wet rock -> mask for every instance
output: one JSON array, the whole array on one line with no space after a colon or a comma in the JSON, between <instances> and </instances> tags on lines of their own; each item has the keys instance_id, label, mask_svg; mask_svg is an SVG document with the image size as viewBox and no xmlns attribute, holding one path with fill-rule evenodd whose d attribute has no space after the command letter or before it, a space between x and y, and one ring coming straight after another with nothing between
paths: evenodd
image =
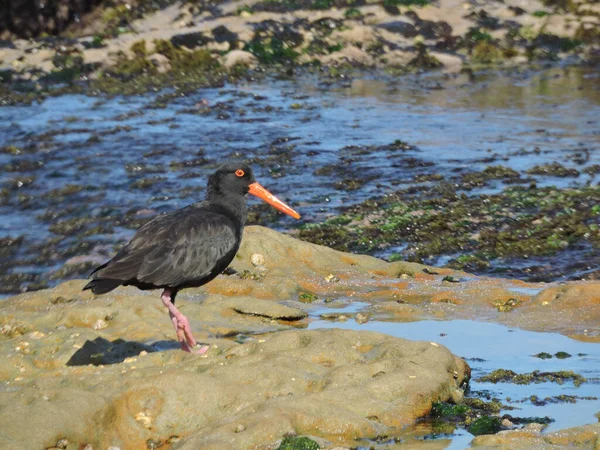
<instances>
[{"instance_id":1,"label":"wet rock","mask_svg":"<svg viewBox=\"0 0 600 450\"><path fill-rule=\"evenodd\" d=\"M597 438L600 431L600 424L587 425L548 433L541 434L543 426L533 424L517 430L503 431L494 435L480 436L476 437L471 443L471 447L483 450L491 449L502 450L525 449L557 449L574 448L590 450L597 450Z\"/></svg>"},{"instance_id":2,"label":"wet rock","mask_svg":"<svg viewBox=\"0 0 600 450\"><path fill-rule=\"evenodd\" d=\"M254 299L250 297L233 297L223 302L224 306L229 307L238 313L289 321L293 321L300 320L308 316L307 312L299 309L268 301Z\"/></svg>"},{"instance_id":3,"label":"wet rock","mask_svg":"<svg viewBox=\"0 0 600 450\"><path fill-rule=\"evenodd\" d=\"M501 322L511 326L527 327L528 329L542 331L553 331L567 334L573 338L588 341L600 341L600 336L593 324L600 320L600 312L597 307L600 302L600 282L579 282L566 285L549 287L543 290L538 294L527 304L519 307L519 314L514 316L506 315L501 317Z\"/></svg>"},{"instance_id":4,"label":"wet rock","mask_svg":"<svg viewBox=\"0 0 600 450\"><path fill-rule=\"evenodd\" d=\"M561 177L578 177L580 173L577 169L571 168L567 168L556 162L541 165L537 165L532 168L527 170L527 173L531 174L542 175L547 175Z\"/></svg>"}]
</instances>

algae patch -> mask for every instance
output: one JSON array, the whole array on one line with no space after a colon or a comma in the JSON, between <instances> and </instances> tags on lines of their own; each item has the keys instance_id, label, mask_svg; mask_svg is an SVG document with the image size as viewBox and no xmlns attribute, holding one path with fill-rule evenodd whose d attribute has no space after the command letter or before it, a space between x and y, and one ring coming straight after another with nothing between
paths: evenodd
<instances>
[{"instance_id":1,"label":"algae patch","mask_svg":"<svg viewBox=\"0 0 600 450\"><path fill-rule=\"evenodd\" d=\"M296 436L286 436L276 450L319 450L320 448L319 444L308 437Z\"/></svg>"},{"instance_id":2,"label":"algae patch","mask_svg":"<svg viewBox=\"0 0 600 450\"><path fill-rule=\"evenodd\" d=\"M487 375L483 376L476 380L479 382L502 383L500 382L519 384L524 385L534 383L539 383L550 382L562 384L566 381L572 381L576 387L587 381L586 378L572 371L542 372L538 370L528 373L519 374L511 370L503 369L498 369Z\"/></svg>"}]
</instances>

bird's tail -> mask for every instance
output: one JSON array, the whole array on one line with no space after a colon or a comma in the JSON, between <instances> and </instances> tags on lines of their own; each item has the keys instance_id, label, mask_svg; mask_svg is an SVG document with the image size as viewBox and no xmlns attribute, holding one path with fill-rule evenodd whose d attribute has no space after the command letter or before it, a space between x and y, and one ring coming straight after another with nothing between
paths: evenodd
<instances>
[{"instance_id":1,"label":"bird's tail","mask_svg":"<svg viewBox=\"0 0 600 450\"><path fill-rule=\"evenodd\" d=\"M93 293L98 295L100 294L104 294L113 290L119 286L123 283L123 281L114 279L104 279L101 278L92 280L84 286L83 290L91 289Z\"/></svg>"}]
</instances>

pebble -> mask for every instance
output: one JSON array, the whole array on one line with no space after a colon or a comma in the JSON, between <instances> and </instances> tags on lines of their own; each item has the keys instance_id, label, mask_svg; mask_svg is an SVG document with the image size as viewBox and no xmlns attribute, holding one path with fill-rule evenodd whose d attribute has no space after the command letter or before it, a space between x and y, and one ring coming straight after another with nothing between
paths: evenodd
<instances>
[{"instance_id":1,"label":"pebble","mask_svg":"<svg viewBox=\"0 0 600 450\"><path fill-rule=\"evenodd\" d=\"M357 313L355 317L356 322L360 324L364 324L364 323L368 322L369 318L370 317L366 314L362 313Z\"/></svg>"},{"instance_id":2,"label":"pebble","mask_svg":"<svg viewBox=\"0 0 600 450\"><path fill-rule=\"evenodd\" d=\"M246 426L242 424L238 424L233 432L238 433L245 431L247 427Z\"/></svg>"},{"instance_id":3,"label":"pebble","mask_svg":"<svg viewBox=\"0 0 600 450\"><path fill-rule=\"evenodd\" d=\"M503 419L501 423L503 427L505 427L509 428L514 426L513 422L512 422L508 419Z\"/></svg>"},{"instance_id":4,"label":"pebble","mask_svg":"<svg viewBox=\"0 0 600 450\"><path fill-rule=\"evenodd\" d=\"M149 429L151 427L152 421L151 417L150 417L143 411L135 415L134 419L139 423L145 428Z\"/></svg>"},{"instance_id":5,"label":"pebble","mask_svg":"<svg viewBox=\"0 0 600 450\"><path fill-rule=\"evenodd\" d=\"M332 274L328 274L324 279L326 279L324 280L330 283L335 283L340 281L339 277L336 276Z\"/></svg>"},{"instance_id":6,"label":"pebble","mask_svg":"<svg viewBox=\"0 0 600 450\"><path fill-rule=\"evenodd\" d=\"M61 449L66 449L69 444L69 442L67 439L63 438L59 440L58 440L55 446Z\"/></svg>"},{"instance_id":7,"label":"pebble","mask_svg":"<svg viewBox=\"0 0 600 450\"><path fill-rule=\"evenodd\" d=\"M259 253L253 253L250 258L250 260L253 266L264 266L265 262L265 259L263 255Z\"/></svg>"},{"instance_id":8,"label":"pebble","mask_svg":"<svg viewBox=\"0 0 600 450\"><path fill-rule=\"evenodd\" d=\"M91 444L81 444L78 448L78 450L93 450L93 448Z\"/></svg>"},{"instance_id":9,"label":"pebble","mask_svg":"<svg viewBox=\"0 0 600 450\"><path fill-rule=\"evenodd\" d=\"M107 328L108 326L108 325L105 320L99 319L94 323L93 328L97 330L101 330Z\"/></svg>"}]
</instances>

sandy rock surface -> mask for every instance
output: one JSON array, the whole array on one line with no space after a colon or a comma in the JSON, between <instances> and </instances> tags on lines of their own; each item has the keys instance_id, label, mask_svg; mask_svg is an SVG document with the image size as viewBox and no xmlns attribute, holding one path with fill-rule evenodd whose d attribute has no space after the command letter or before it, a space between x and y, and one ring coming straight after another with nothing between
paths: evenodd
<instances>
[{"instance_id":1,"label":"sandy rock surface","mask_svg":"<svg viewBox=\"0 0 600 450\"><path fill-rule=\"evenodd\" d=\"M429 411L432 401L451 399L468 375L468 366L442 346L426 342L412 342L375 333L335 330L319 331L289 331L267 335L244 344L217 339L205 359L179 351L145 352L124 359L119 363L96 366L55 364L48 366L46 357L38 352L41 347L52 347L58 356L78 353L77 344L87 339L83 334L69 339L52 333L36 338L33 332L3 343L2 353L10 360L20 360L20 376L9 381L3 376L7 389L1 400L0 447L8 449L46 448L63 438L78 444L91 444L95 448L106 448L111 445L129 449L145 448L148 439L177 442L172 448L191 449L267 448L288 433L312 435L337 443L348 443L357 437L382 435L390 428L409 424Z\"/></svg>"},{"instance_id":2,"label":"sandy rock surface","mask_svg":"<svg viewBox=\"0 0 600 450\"><path fill-rule=\"evenodd\" d=\"M74 446L89 444L96 448L146 449L148 440L184 449L213 448L276 448L278 441L288 432L311 436L328 446L351 446L357 437L373 437L410 423L429 412L433 401L461 399L461 385L470 372L467 364L436 343L407 341L375 333L337 330L306 331L311 309L333 302L361 301L368 304L355 319L359 324L370 320L411 321L433 318L441 319L464 318L491 320L526 329L553 331L596 342L599 283L535 284L479 277L455 271L402 262L389 263L367 256L348 254L298 240L263 227L248 227L231 275L222 275L202 288L181 291L176 303L188 317L199 340L212 346L204 358L180 352L158 292L125 287L99 297L81 289L85 281L70 281L51 289L18 295L0 303L0 379L4 391L0 399L0 448L49 448L64 437ZM477 440L473 443L487 448L511 448L526 435L507 433ZM541 448L559 448L545 436L531 434L526 438ZM571 442L591 442L592 425L577 430Z\"/></svg>"}]
</instances>

